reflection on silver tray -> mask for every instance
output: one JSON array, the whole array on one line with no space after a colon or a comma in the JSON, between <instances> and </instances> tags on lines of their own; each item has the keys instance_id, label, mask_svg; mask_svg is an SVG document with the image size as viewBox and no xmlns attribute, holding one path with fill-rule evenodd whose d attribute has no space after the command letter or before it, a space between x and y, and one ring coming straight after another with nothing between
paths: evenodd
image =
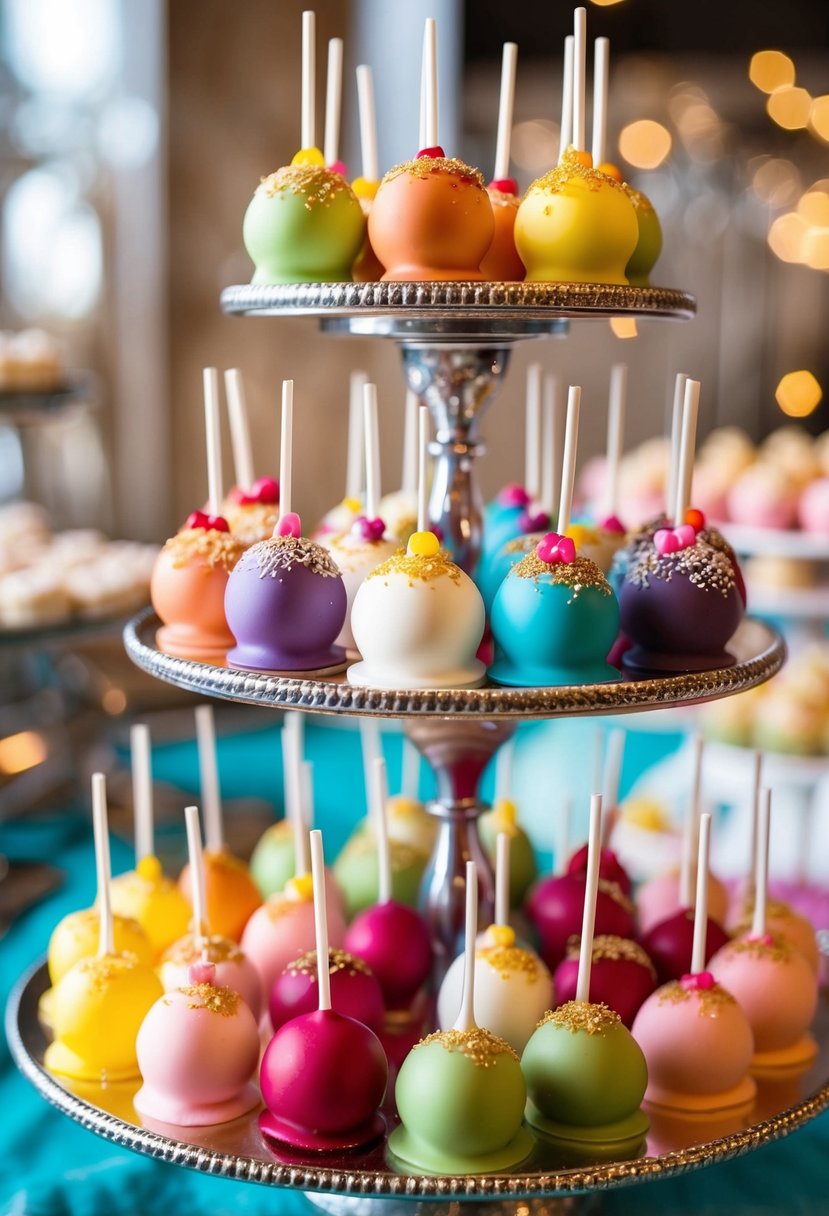
<instances>
[{"instance_id":1,"label":"reflection on silver tray","mask_svg":"<svg viewBox=\"0 0 829 1216\"><path fill-rule=\"evenodd\" d=\"M741 1116L710 1121L653 1119L646 1155L632 1160L581 1164L553 1159L549 1149L538 1143L530 1158L511 1174L435 1177L418 1174L400 1174L391 1169L383 1144L359 1155L279 1158L259 1137L256 1112L226 1124L200 1129L142 1126L131 1101L138 1084L73 1092L44 1071L42 1062L47 1040L36 1018L39 998L49 983L45 964L24 975L10 997L5 1027L11 1052L19 1068L45 1099L83 1126L113 1142L149 1156L216 1175L295 1189L367 1196L396 1196L402 1199L525 1197L599 1190L676 1174L739 1156L794 1131L829 1107L829 1009L822 999L813 1031L821 1047L815 1063L799 1076L759 1082L755 1106Z\"/></svg>"},{"instance_id":2,"label":"reflection on silver tray","mask_svg":"<svg viewBox=\"0 0 829 1216\"><path fill-rule=\"evenodd\" d=\"M152 676L201 695L273 707L303 709L321 713L379 714L392 717L417 716L447 717L528 718L631 712L707 701L745 690L769 679L781 668L786 651L782 638L767 625L753 619L744 620L728 647L738 660L734 666L710 671L588 685L574 685L551 688L509 688L493 685L463 690L392 690L352 687L345 676L323 679L281 677L171 657L156 649L155 635L160 622L150 609L134 618L124 630L124 645L133 662Z\"/></svg>"}]
</instances>

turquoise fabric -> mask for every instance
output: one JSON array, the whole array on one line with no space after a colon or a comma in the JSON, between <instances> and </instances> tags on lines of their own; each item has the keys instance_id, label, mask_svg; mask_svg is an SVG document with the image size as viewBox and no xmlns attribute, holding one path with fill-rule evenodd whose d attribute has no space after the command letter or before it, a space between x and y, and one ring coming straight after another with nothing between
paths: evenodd
<instances>
[{"instance_id":1,"label":"turquoise fabric","mask_svg":"<svg viewBox=\"0 0 829 1216\"><path fill-rule=\"evenodd\" d=\"M143 1158L87 1132L48 1106L15 1070L4 1038L0 1048L0 1212L5 1216L149 1216L242 1213L294 1216L315 1210L301 1194L216 1178ZM667 1216L759 1216L768 1212L807 1216L827 1212L826 1184L829 1155L829 1117L823 1116L791 1137L741 1159L684 1176L608 1193L601 1202L601 1212ZM0 985L4 1002L16 977L45 950L51 930L63 914L92 902L94 881L91 842L87 819L76 809L47 821L3 825L1 847L11 858L44 857L68 871L62 889L17 920L0 944ZM318 816L332 851L340 845L362 808L359 742L354 732L326 726L319 722L308 729L307 752L316 761ZM276 728L220 740L220 759L225 796L246 793L272 798L281 781ZM194 790L197 783L194 748L185 745L160 749L153 758L156 776ZM625 787L648 760L660 757L677 745L677 738L634 735L625 762ZM113 868L116 873L132 864L128 849L113 841ZM397 738L385 737L384 745L393 779L399 763Z\"/></svg>"}]
</instances>

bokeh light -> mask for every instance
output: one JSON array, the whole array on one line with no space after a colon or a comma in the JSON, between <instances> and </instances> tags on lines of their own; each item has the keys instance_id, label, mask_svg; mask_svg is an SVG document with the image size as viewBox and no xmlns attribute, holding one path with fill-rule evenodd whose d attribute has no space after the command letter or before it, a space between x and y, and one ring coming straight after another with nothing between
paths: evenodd
<instances>
[{"instance_id":1,"label":"bokeh light","mask_svg":"<svg viewBox=\"0 0 829 1216\"><path fill-rule=\"evenodd\" d=\"M769 115L776 124L785 130L796 130L805 128L809 124L812 107L812 98L806 89L798 87L785 87L776 90L769 96L766 107Z\"/></svg>"},{"instance_id":2,"label":"bokeh light","mask_svg":"<svg viewBox=\"0 0 829 1216\"><path fill-rule=\"evenodd\" d=\"M811 371L801 369L787 373L782 377L775 392L775 398L782 412L790 417L802 418L812 414L822 400L823 392L820 384Z\"/></svg>"},{"instance_id":3,"label":"bokeh light","mask_svg":"<svg viewBox=\"0 0 829 1216\"><path fill-rule=\"evenodd\" d=\"M812 132L825 142L829 142L829 95L822 95L813 99L809 119L809 125Z\"/></svg>"},{"instance_id":4,"label":"bokeh light","mask_svg":"<svg viewBox=\"0 0 829 1216\"><path fill-rule=\"evenodd\" d=\"M795 66L791 58L778 50L763 50L754 54L751 59L749 69L749 78L758 89L769 94L778 89L793 85L795 80Z\"/></svg>"},{"instance_id":5,"label":"bokeh light","mask_svg":"<svg viewBox=\"0 0 829 1216\"><path fill-rule=\"evenodd\" d=\"M808 225L803 217L796 212L789 212L776 218L769 229L768 238L768 244L774 254L782 261L790 263L796 263L803 260L805 239L809 230Z\"/></svg>"},{"instance_id":6,"label":"bokeh light","mask_svg":"<svg viewBox=\"0 0 829 1216\"><path fill-rule=\"evenodd\" d=\"M770 205L779 208L789 206L795 202L801 192L801 180L798 171L792 162L779 158L762 158L753 173L751 187L757 198Z\"/></svg>"},{"instance_id":7,"label":"bokeh light","mask_svg":"<svg viewBox=\"0 0 829 1216\"><path fill-rule=\"evenodd\" d=\"M670 152L672 144L671 134L661 123L648 119L642 119L629 124L622 129L619 138L619 153L632 166L643 169L655 168L663 162Z\"/></svg>"},{"instance_id":8,"label":"bokeh light","mask_svg":"<svg viewBox=\"0 0 829 1216\"><path fill-rule=\"evenodd\" d=\"M632 317L612 317L609 322L611 330L616 337L620 339L630 339L638 336L636 319Z\"/></svg>"},{"instance_id":9,"label":"bokeh light","mask_svg":"<svg viewBox=\"0 0 829 1216\"><path fill-rule=\"evenodd\" d=\"M558 161L560 129L557 123L541 119L521 121L513 127L511 139L511 158L519 168L533 172L538 172L548 169Z\"/></svg>"}]
</instances>

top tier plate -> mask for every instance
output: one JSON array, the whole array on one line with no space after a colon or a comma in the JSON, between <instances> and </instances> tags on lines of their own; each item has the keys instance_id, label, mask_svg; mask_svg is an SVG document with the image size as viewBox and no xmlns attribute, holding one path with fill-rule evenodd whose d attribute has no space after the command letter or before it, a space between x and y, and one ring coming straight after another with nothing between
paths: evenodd
<instances>
[{"instance_id":1,"label":"top tier plate","mask_svg":"<svg viewBox=\"0 0 829 1216\"><path fill-rule=\"evenodd\" d=\"M427 282L391 282L361 283L307 283L288 285L245 285L228 287L221 293L221 306L227 314L274 316L314 316L320 318L323 329L367 336L381 336L413 341L478 342L482 340L509 342L532 336L566 332L570 319L623 317L689 319L696 314L696 299L688 293L668 288L579 283Z\"/></svg>"}]
</instances>

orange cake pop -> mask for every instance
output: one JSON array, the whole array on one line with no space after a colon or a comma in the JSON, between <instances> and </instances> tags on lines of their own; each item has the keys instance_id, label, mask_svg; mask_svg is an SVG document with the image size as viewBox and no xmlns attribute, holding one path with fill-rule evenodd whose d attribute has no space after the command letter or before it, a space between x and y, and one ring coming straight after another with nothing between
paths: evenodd
<instances>
[{"instance_id":1,"label":"orange cake pop","mask_svg":"<svg viewBox=\"0 0 829 1216\"><path fill-rule=\"evenodd\" d=\"M525 274L525 267L515 248L514 225L519 203L518 185L509 175L510 144L516 73L517 49L516 43L508 42L503 47L502 69L494 176L487 188L493 212L494 232L492 242L481 264L481 271L486 279L498 281L522 281Z\"/></svg>"}]
</instances>

